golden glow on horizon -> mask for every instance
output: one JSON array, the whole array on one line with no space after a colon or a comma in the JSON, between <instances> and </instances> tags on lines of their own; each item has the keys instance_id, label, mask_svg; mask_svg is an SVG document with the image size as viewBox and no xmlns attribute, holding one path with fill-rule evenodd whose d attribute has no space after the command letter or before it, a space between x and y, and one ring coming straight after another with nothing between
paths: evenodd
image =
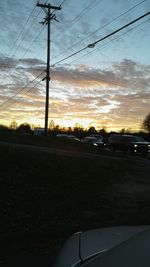
<instances>
[{"instance_id":1,"label":"golden glow on horizon","mask_svg":"<svg viewBox=\"0 0 150 267\"><path fill-rule=\"evenodd\" d=\"M64 119L52 119L56 122L54 123L57 124L63 127L63 126L66 127L76 127L74 126L79 125L84 128L85 128L85 129L95 125L95 123L92 119L82 118L78 118L68 119L62 118Z\"/></svg>"},{"instance_id":2,"label":"golden glow on horizon","mask_svg":"<svg viewBox=\"0 0 150 267\"><path fill-rule=\"evenodd\" d=\"M99 130L105 128L107 132L112 131L119 131L124 128L125 129L127 129L132 132L141 130L141 125L137 123L133 124L131 121L129 124L125 125L124 126L118 123L117 124L109 122L111 123L108 124L108 122L103 121L99 123L95 120L84 118L85 117L77 119L79 118L68 119L64 117L65 118L57 118L49 117L49 123L52 121L54 121L55 126L58 125L62 128L64 127L66 128L70 127L73 128L77 126L80 127L84 127L82 128L87 129L93 126L97 130ZM44 119L37 119L33 117L34 118L25 118L27 119L22 118L21 120L15 120L18 126L23 123L29 123L32 127L32 128L36 127L40 127L44 128ZM10 126L13 120L7 120L9 121L1 120L0 123L1 124L8 126Z\"/></svg>"}]
</instances>

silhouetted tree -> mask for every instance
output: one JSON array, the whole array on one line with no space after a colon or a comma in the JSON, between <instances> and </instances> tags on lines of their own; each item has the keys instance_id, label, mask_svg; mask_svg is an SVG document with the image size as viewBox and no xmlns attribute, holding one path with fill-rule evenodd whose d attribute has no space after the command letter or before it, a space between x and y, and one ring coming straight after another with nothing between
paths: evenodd
<instances>
[{"instance_id":1,"label":"silhouetted tree","mask_svg":"<svg viewBox=\"0 0 150 267\"><path fill-rule=\"evenodd\" d=\"M55 127L56 130L59 131L60 131L60 126L57 124Z\"/></svg>"},{"instance_id":2,"label":"silhouetted tree","mask_svg":"<svg viewBox=\"0 0 150 267\"><path fill-rule=\"evenodd\" d=\"M0 131L5 132L9 131L9 128L7 126L0 124Z\"/></svg>"},{"instance_id":3,"label":"silhouetted tree","mask_svg":"<svg viewBox=\"0 0 150 267\"><path fill-rule=\"evenodd\" d=\"M28 123L24 123L20 125L19 125L17 129L17 132L21 133L30 134L32 133L31 127Z\"/></svg>"},{"instance_id":4,"label":"silhouetted tree","mask_svg":"<svg viewBox=\"0 0 150 267\"><path fill-rule=\"evenodd\" d=\"M142 128L149 132L150 135L150 112L145 118L142 124Z\"/></svg>"},{"instance_id":5,"label":"silhouetted tree","mask_svg":"<svg viewBox=\"0 0 150 267\"><path fill-rule=\"evenodd\" d=\"M105 128L101 129L100 129L98 133L104 137L107 136L107 133Z\"/></svg>"},{"instance_id":6,"label":"silhouetted tree","mask_svg":"<svg viewBox=\"0 0 150 267\"><path fill-rule=\"evenodd\" d=\"M126 130L127 129L123 128L120 130L120 134L125 134L126 132Z\"/></svg>"},{"instance_id":7,"label":"silhouetted tree","mask_svg":"<svg viewBox=\"0 0 150 267\"><path fill-rule=\"evenodd\" d=\"M130 127L126 129L126 133L129 134L133 133L132 132L132 127L131 129Z\"/></svg>"},{"instance_id":8,"label":"silhouetted tree","mask_svg":"<svg viewBox=\"0 0 150 267\"><path fill-rule=\"evenodd\" d=\"M55 128L55 124L53 120L51 120L49 124L49 130L53 130Z\"/></svg>"},{"instance_id":9,"label":"silhouetted tree","mask_svg":"<svg viewBox=\"0 0 150 267\"><path fill-rule=\"evenodd\" d=\"M57 125L52 129L50 130L50 134L53 135L55 135L61 132L60 126L58 125Z\"/></svg>"},{"instance_id":10,"label":"silhouetted tree","mask_svg":"<svg viewBox=\"0 0 150 267\"><path fill-rule=\"evenodd\" d=\"M73 128L69 127L68 126L67 131L70 135L72 133L72 129Z\"/></svg>"},{"instance_id":11,"label":"silhouetted tree","mask_svg":"<svg viewBox=\"0 0 150 267\"><path fill-rule=\"evenodd\" d=\"M16 130L17 128L17 123L14 119L14 121L12 121L9 127L10 127L10 129Z\"/></svg>"},{"instance_id":12,"label":"silhouetted tree","mask_svg":"<svg viewBox=\"0 0 150 267\"><path fill-rule=\"evenodd\" d=\"M73 129L73 133L79 138L83 138L85 135L85 131L83 127L79 124L76 124L74 128Z\"/></svg>"},{"instance_id":13,"label":"silhouetted tree","mask_svg":"<svg viewBox=\"0 0 150 267\"><path fill-rule=\"evenodd\" d=\"M91 126L88 130L87 132L89 135L92 134L97 134L97 129L96 131L95 127Z\"/></svg>"}]
</instances>

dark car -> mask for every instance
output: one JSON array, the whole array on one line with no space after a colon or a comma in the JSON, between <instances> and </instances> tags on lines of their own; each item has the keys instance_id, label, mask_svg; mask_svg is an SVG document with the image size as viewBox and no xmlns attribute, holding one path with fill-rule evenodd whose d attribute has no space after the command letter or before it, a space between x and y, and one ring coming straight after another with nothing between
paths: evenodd
<instances>
[{"instance_id":1,"label":"dark car","mask_svg":"<svg viewBox=\"0 0 150 267\"><path fill-rule=\"evenodd\" d=\"M150 143L146 141L142 138L138 136L130 135L126 135L114 134L116 135L111 135L108 140L108 146L111 151L115 151L117 150L130 153L132 154L135 153L139 153L144 154L146 155L150 150Z\"/></svg>"},{"instance_id":2,"label":"dark car","mask_svg":"<svg viewBox=\"0 0 150 267\"><path fill-rule=\"evenodd\" d=\"M98 134L91 134L90 137L92 137L96 138L100 140L103 140L104 139L102 135Z\"/></svg>"},{"instance_id":3,"label":"dark car","mask_svg":"<svg viewBox=\"0 0 150 267\"><path fill-rule=\"evenodd\" d=\"M78 138L74 135L67 135L67 137L66 138L70 140L79 141L80 143L80 139Z\"/></svg>"},{"instance_id":4,"label":"dark car","mask_svg":"<svg viewBox=\"0 0 150 267\"><path fill-rule=\"evenodd\" d=\"M56 137L60 138L67 139L75 141L79 141L81 140L74 135L64 134L57 134Z\"/></svg>"},{"instance_id":5,"label":"dark car","mask_svg":"<svg viewBox=\"0 0 150 267\"><path fill-rule=\"evenodd\" d=\"M100 139L92 136L88 136L82 139L81 140L82 143L85 143L93 145L98 147L103 148L105 147L105 142L104 144L103 140Z\"/></svg>"}]
</instances>

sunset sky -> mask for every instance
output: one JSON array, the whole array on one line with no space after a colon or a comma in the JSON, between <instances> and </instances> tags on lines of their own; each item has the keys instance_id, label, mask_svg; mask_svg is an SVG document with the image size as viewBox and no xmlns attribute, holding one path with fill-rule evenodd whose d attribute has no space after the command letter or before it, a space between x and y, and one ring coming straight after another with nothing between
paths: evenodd
<instances>
[{"instance_id":1,"label":"sunset sky","mask_svg":"<svg viewBox=\"0 0 150 267\"><path fill-rule=\"evenodd\" d=\"M64 126L73 126L78 123L85 127L95 126L98 129L105 127L109 130L119 130L123 128L129 128L133 130L139 130L142 122L145 117L150 111L150 16L148 16L113 36L99 43L93 48L89 48L78 54L60 63L56 63L62 59L94 42L147 12L150 12L150 0L129 0L52 0L48 3L59 6L62 2L62 10L55 12L59 22L51 21L51 71L50 94L49 123L52 119L57 124ZM41 8L36 7L36 0L5 0L0 2L0 124L10 125L14 119L18 124L27 122L36 126L44 127L45 91L45 81L40 81L47 75L44 73L38 78L34 80L46 67L47 28L40 23L46 15ZM22 89L18 95L15 94ZM40 3L46 2L41 0ZM33 79L33 83L29 84Z\"/></svg>"}]
</instances>

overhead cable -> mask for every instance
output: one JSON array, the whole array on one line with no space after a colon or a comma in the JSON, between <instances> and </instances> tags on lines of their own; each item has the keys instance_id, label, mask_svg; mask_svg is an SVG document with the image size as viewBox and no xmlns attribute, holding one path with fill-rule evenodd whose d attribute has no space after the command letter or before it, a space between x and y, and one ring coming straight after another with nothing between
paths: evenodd
<instances>
[{"instance_id":1,"label":"overhead cable","mask_svg":"<svg viewBox=\"0 0 150 267\"><path fill-rule=\"evenodd\" d=\"M21 36L24 30L32 15L36 7L36 4L31 11L26 21L21 30L16 39L12 45L8 53L8 55L10 55L12 50L13 50L17 42Z\"/></svg>"},{"instance_id":2,"label":"overhead cable","mask_svg":"<svg viewBox=\"0 0 150 267\"><path fill-rule=\"evenodd\" d=\"M149 21L150 21L150 19L147 19L147 20L141 23L140 23L132 28L121 34L113 39L110 40L104 44L96 48L91 51L90 51L87 53L76 59L75 59L69 63L71 64L90 54L94 53L95 51L100 50L108 46L108 44L109 44L115 41L120 39L130 32L134 30L140 26L144 24Z\"/></svg>"},{"instance_id":3,"label":"overhead cable","mask_svg":"<svg viewBox=\"0 0 150 267\"><path fill-rule=\"evenodd\" d=\"M35 86L33 86L26 91L18 97L20 98L18 99L14 99L13 102L8 103L7 108L11 106L15 103L19 101L18 100L28 93L32 90L40 83L41 83L42 80L38 81L38 82L33 85ZM4 108L5 110L5 107Z\"/></svg>"},{"instance_id":4,"label":"overhead cable","mask_svg":"<svg viewBox=\"0 0 150 267\"><path fill-rule=\"evenodd\" d=\"M75 21L78 20L90 10L96 6L96 5L100 3L101 2L98 2L96 3L97 0L95 0L91 3L86 7L85 7L83 11L71 20L70 20L66 22L65 23L69 24L67 28L67 30L73 26Z\"/></svg>"},{"instance_id":5,"label":"overhead cable","mask_svg":"<svg viewBox=\"0 0 150 267\"><path fill-rule=\"evenodd\" d=\"M84 15L90 10L92 6L94 7L95 6L94 3L98 0L94 0L88 5L87 6L80 14L79 14L72 20L69 22L74 22L75 21Z\"/></svg>"},{"instance_id":6,"label":"overhead cable","mask_svg":"<svg viewBox=\"0 0 150 267\"><path fill-rule=\"evenodd\" d=\"M113 35L127 27L131 25L145 17L149 15L150 15L150 12L148 12L143 15L134 20L127 24L126 24L118 29L102 38L101 38L94 42L88 45L87 47L91 48L92 47L93 47L98 43L106 39L107 38L108 38Z\"/></svg>"},{"instance_id":7,"label":"overhead cable","mask_svg":"<svg viewBox=\"0 0 150 267\"><path fill-rule=\"evenodd\" d=\"M107 23L102 26L99 27L94 31L88 35L77 42L71 46L67 48L65 50L64 49L62 54L61 52L61 55L65 53L67 51L71 49L79 44L85 40L89 37L93 35L99 31L103 29L107 26L108 26L121 17L128 13L132 10L136 8L138 6L142 4L146 1L148 0L144 0L135 5L130 8L122 13L118 16L111 20ZM53 59L59 57L60 55L53 57Z\"/></svg>"},{"instance_id":8,"label":"overhead cable","mask_svg":"<svg viewBox=\"0 0 150 267\"><path fill-rule=\"evenodd\" d=\"M66 0L63 0L59 6L61 7L64 3Z\"/></svg>"},{"instance_id":9,"label":"overhead cable","mask_svg":"<svg viewBox=\"0 0 150 267\"><path fill-rule=\"evenodd\" d=\"M14 57L16 53L19 49L21 45L26 38L29 33L31 30L31 29L33 26L36 20L40 14L41 12L41 10L40 10L33 21L31 25L26 32L23 38L20 42L19 44L16 48L12 56L13 57Z\"/></svg>"},{"instance_id":10,"label":"overhead cable","mask_svg":"<svg viewBox=\"0 0 150 267\"><path fill-rule=\"evenodd\" d=\"M46 26L47 25L44 25L40 32L38 34L33 40L32 42L25 51L23 55L23 59L24 58L26 54L27 54L30 49L30 47L34 46L33 45L38 39L44 30Z\"/></svg>"},{"instance_id":11,"label":"overhead cable","mask_svg":"<svg viewBox=\"0 0 150 267\"><path fill-rule=\"evenodd\" d=\"M103 37L92 43L91 43L79 50L64 58L52 64L52 66L54 66L74 56L89 48L94 48L96 44L104 40L126 28L138 21L149 15L150 15L150 12L148 12L130 22L126 24L118 29Z\"/></svg>"}]
</instances>

